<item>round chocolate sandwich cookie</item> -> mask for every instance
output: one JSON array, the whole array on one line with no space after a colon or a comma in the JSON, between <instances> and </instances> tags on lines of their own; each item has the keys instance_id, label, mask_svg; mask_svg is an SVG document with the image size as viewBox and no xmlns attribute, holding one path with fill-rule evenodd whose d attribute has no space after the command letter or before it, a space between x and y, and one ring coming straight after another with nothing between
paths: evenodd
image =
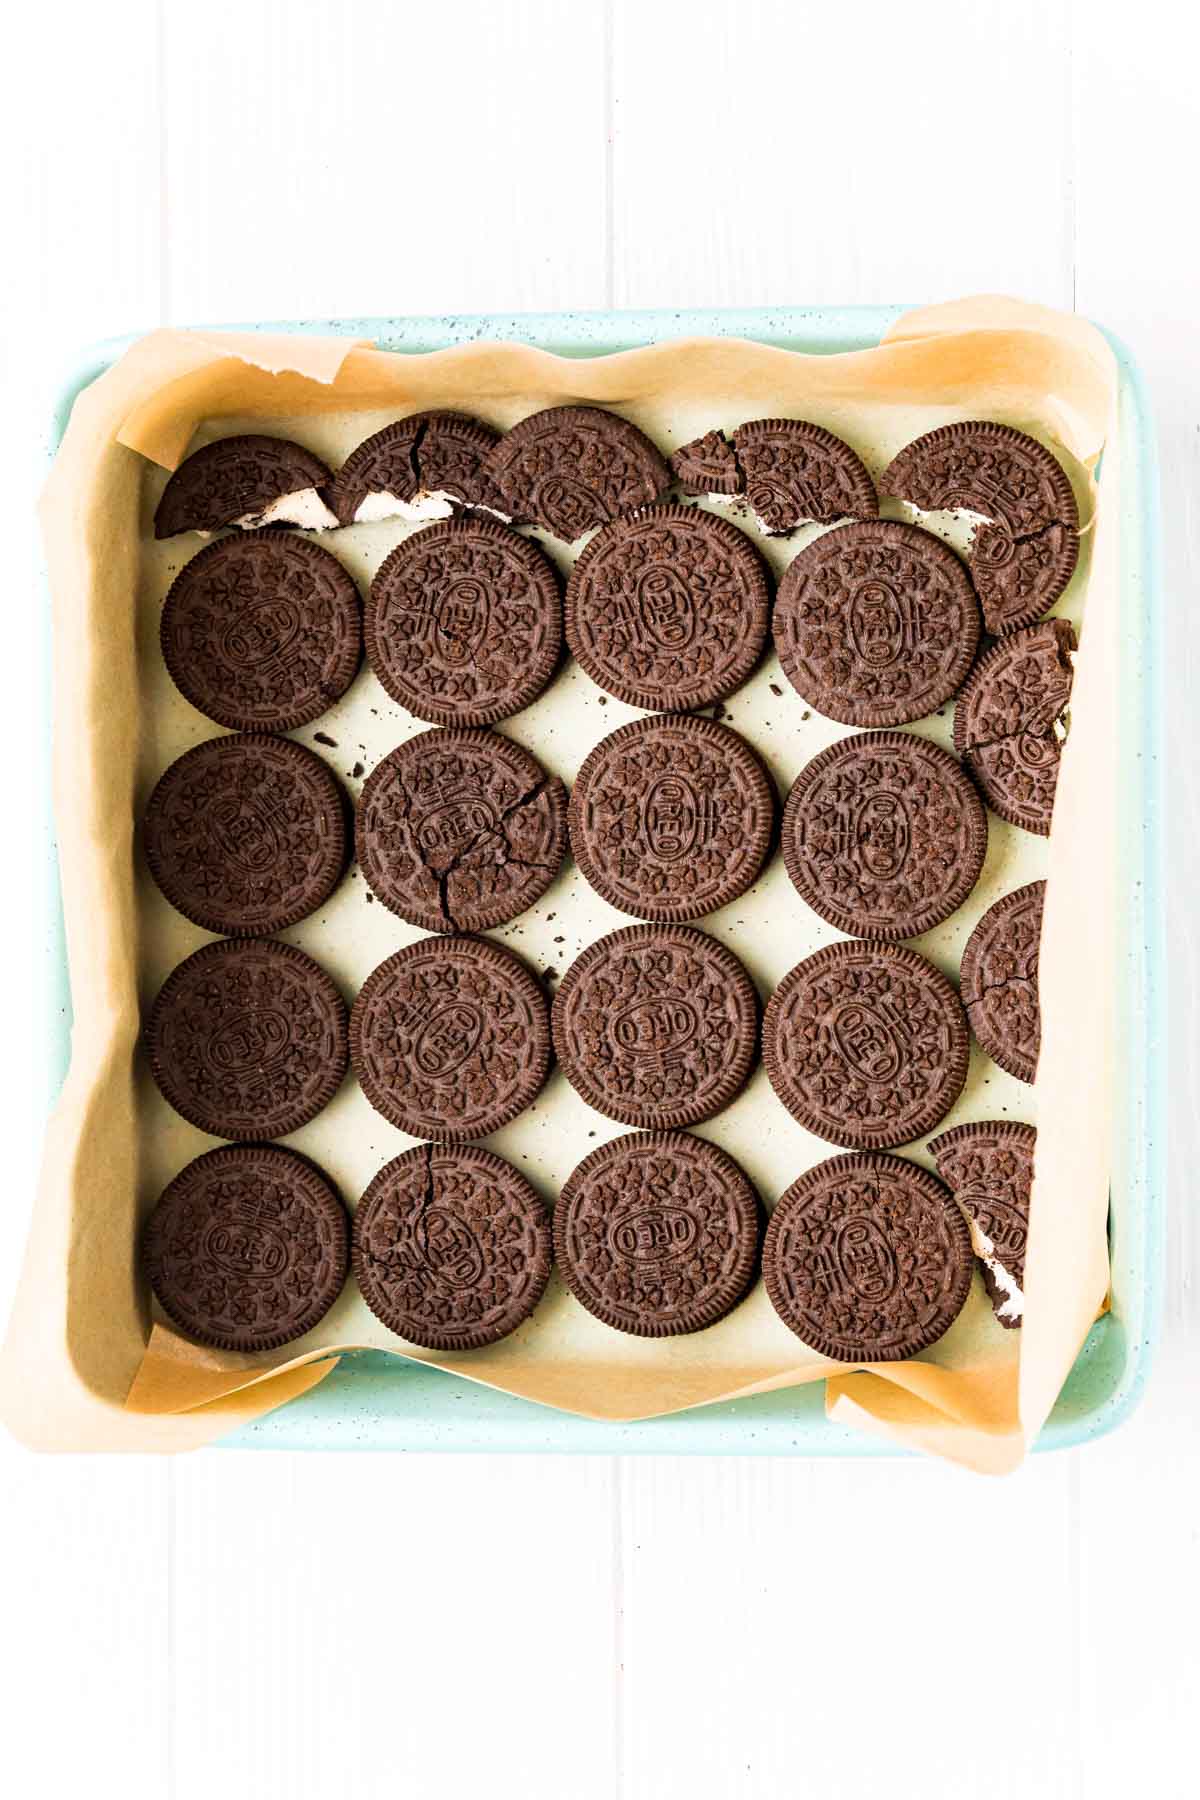
<instances>
[{"instance_id":1,"label":"round chocolate sandwich cookie","mask_svg":"<svg viewBox=\"0 0 1200 1800\"><path fill-rule=\"evenodd\" d=\"M974 659L980 636L980 609L969 578L955 554L931 534L904 523L874 520L850 524L813 542L791 562L780 583L773 623L774 641L785 673L798 694L824 715L849 726L901 726L934 712L957 692Z\"/></svg>"},{"instance_id":2,"label":"round chocolate sandwich cookie","mask_svg":"<svg viewBox=\"0 0 1200 1800\"><path fill-rule=\"evenodd\" d=\"M1049 835L1061 752L1060 721L1069 704L1073 678L1071 655L1077 644L1070 622L1056 618L1005 636L980 659L957 700L954 721L954 746L972 772L990 808L1006 821L1041 836Z\"/></svg>"},{"instance_id":3,"label":"round chocolate sandwich cookie","mask_svg":"<svg viewBox=\"0 0 1200 1800\"><path fill-rule=\"evenodd\" d=\"M313 1119L333 1097L348 1067L347 1009L334 982L316 962L295 947L274 941L241 939L208 944L176 968L160 992L149 1017L145 1035L151 1069L158 1087L177 1112L204 1132L230 1139L269 1139L288 1135Z\"/></svg>"},{"instance_id":4,"label":"round chocolate sandwich cookie","mask_svg":"<svg viewBox=\"0 0 1200 1800\"><path fill-rule=\"evenodd\" d=\"M678 714L631 722L594 747L579 772L570 803L570 838L575 859L593 888L620 910L649 919L682 922L715 911L744 893L759 875L767 856L774 819L774 794L768 777L751 747L731 729L710 720Z\"/></svg>"},{"instance_id":5,"label":"round chocolate sandwich cookie","mask_svg":"<svg viewBox=\"0 0 1200 1800\"><path fill-rule=\"evenodd\" d=\"M859 457L843 440L815 424L795 419L765 419L742 424L733 434L734 454L742 473L746 498L762 529L770 534L785 534L807 521L828 523L844 517L867 519L878 516L878 498L869 473Z\"/></svg>"},{"instance_id":6,"label":"round chocolate sandwich cookie","mask_svg":"<svg viewBox=\"0 0 1200 1800\"><path fill-rule=\"evenodd\" d=\"M761 1218L759 1198L738 1164L715 1145L686 1133L655 1131L625 1135L595 1150L576 1167L563 1188L554 1212L554 1246L559 1272L572 1294L586 1310L614 1329L642 1337L666 1337L701 1331L725 1316L748 1292L757 1270Z\"/></svg>"},{"instance_id":7,"label":"round chocolate sandwich cookie","mask_svg":"<svg viewBox=\"0 0 1200 1800\"><path fill-rule=\"evenodd\" d=\"M267 936L291 926L320 907L334 891L345 868L348 848L344 797L338 783L321 759L292 740L257 733L207 739L171 763L151 795L144 821L143 845L150 870L162 893L186 918L210 931L233 936Z\"/></svg>"},{"instance_id":8,"label":"round chocolate sandwich cookie","mask_svg":"<svg viewBox=\"0 0 1200 1800\"><path fill-rule=\"evenodd\" d=\"M454 411L426 411L395 421L362 442L349 456L333 481L329 501L342 525L398 517L446 517L457 506L499 509L503 505L484 469L500 434L474 417Z\"/></svg>"},{"instance_id":9,"label":"round chocolate sandwich cookie","mask_svg":"<svg viewBox=\"0 0 1200 1800\"><path fill-rule=\"evenodd\" d=\"M1041 879L1005 895L987 910L968 939L963 955L960 979L962 997L973 1033L983 1049L1000 1067L1026 1083L1034 1082L1040 1046L1040 1014L1038 988L1038 966L1045 886Z\"/></svg>"},{"instance_id":10,"label":"round chocolate sandwich cookie","mask_svg":"<svg viewBox=\"0 0 1200 1800\"><path fill-rule=\"evenodd\" d=\"M793 968L770 998L763 1020L763 1059L773 1090L790 1113L808 1130L825 1139L860 1149L885 1149L916 1140L942 1120L963 1090L969 1059L969 1033L962 1003L951 981L912 949L884 943L839 942L822 948Z\"/></svg>"},{"instance_id":11,"label":"round chocolate sandwich cookie","mask_svg":"<svg viewBox=\"0 0 1200 1800\"><path fill-rule=\"evenodd\" d=\"M604 526L589 542L571 573L566 592L565 625L568 644L577 661L605 691L630 704L657 711L684 711L723 699L741 685L759 660L768 629L769 589L765 565L749 538L732 524L698 508L658 505Z\"/></svg>"},{"instance_id":12,"label":"round chocolate sandwich cookie","mask_svg":"<svg viewBox=\"0 0 1200 1800\"><path fill-rule=\"evenodd\" d=\"M354 1214L353 1271L366 1304L387 1328L411 1343L440 1351L472 1350L505 1338L531 1315L543 1294L551 1268L551 1230L546 1208L524 1176L499 1156L476 1147L447 1149L425 1143L385 1164L364 1193Z\"/></svg>"},{"instance_id":13,"label":"round chocolate sandwich cookie","mask_svg":"<svg viewBox=\"0 0 1200 1800\"><path fill-rule=\"evenodd\" d=\"M160 1305L174 1323L194 1341L224 1349L248 1352L275 1349L300 1337L320 1322L340 1293L348 1270L350 1227L344 1207L330 1183L306 1158L276 1146L248 1144L218 1148L190 1162L166 1189L146 1222L142 1240L143 1266Z\"/></svg>"},{"instance_id":14,"label":"round chocolate sandwich cookie","mask_svg":"<svg viewBox=\"0 0 1200 1800\"><path fill-rule=\"evenodd\" d=\"M178 688L205 716L231 729L289 731L317 719L349 688L359 665L362 647L361 611L356 584L337 558L308 539L268 530L220 539L195 555L183 568L167 594L159 637L165 663Z\"/></svg>"},{"instance_id":15,"label":"round chocolate sandwich cookie","mask_svg":"<svg viewBox=\"0 0 1200 1800\"><path fill-rule=\"evenodd\" d=\"M983 1281L999 1323L1008 1330L1021 1327L1024 1310L1024 1272L1036 1131L1028 1124L1007 1120L979 1122L956 1127L932 1140L928 1147L935 1160L940 1174L967 1215L974 1253L980 1264Z\"/></svg>"},{"instance_id":16,"label":"round chocolate sandwich cookie","mask_svg":"<svg viewBox=\"0 0 1200 1800\"><path fill-rule=\"evenodd\" d=\"M1045 613L1067 586L1078 558L1078 510L1070 480L1054 455L1035 439L1013 427L990 421L966 421L934 429L900 451L881 478L880 489L925 511L966 509L991 521L977 530L968 556L988 631L996 635L1033 623Z\"/></svg>"},{"instance_id":17,"label":"round chocolate sandwich cookie","mask_svg":"<svg viewBox=\"0 0 1200 1800\"><path fill-rule=\"evenodd\" d=\"M562 626L558 575L540 546L495 521L465 517L436 524L411 535L387 556L372 583L364 621L368 663L390 696L418 717L440 725L484 726L522 710L541 692L552 676L561 650Z\"/></svg>"},{"instance_id":18,"label":"round chocolate sandwich cookie","mask_svg":"<svg viewBox=\"0 0 1200 1800\"><path fill-rule=\"evenodd\" d=\"M556 1057L568 1081L588 1103L607 1116L637 1127L679 1128L714 1116L741 1090L752 1068L759 1033L756 989L735 954L703 932L682 926L638 925L613 932L592 945L570 966L554 998L551 1020Z\"/></svg>"},{"instance_id":19,"label":"round chocolate sandwich cookie","mask_svg":"<svg viewBox=\"0 0 1200 1800\"><path fill-rule=\"evenodd\" d=\"M370 1104L396 1127L416 1136L445 1142L483 1137L511 1121L536 1098L549 1073L550 1036L546 997L538 981L510 951L488 941L464 936L426 939L397 952L372 971L354 1003L350 1020L350 1052L354 1071Z\"/></svg>"},{"instance_id":20,"label":"round chocolate sandwich cookie","mask_svg":"<svg viewBox=\"0 0 1200 1800\"><path fill-rule=\"evenodd\" d=\"M219 440L189 455L169 479L155 511L155 538L163 539L185 531L211 532L226 527L250 529L271 525L326 529L339 523L323 497L332 478L330 470L317 456L293 441L266 435L242 435Z\"/></svg>"},{"instance_id":21,"label":"round chocolate sandwich cookie","mask_svg":"<svg viewBox=\"0 0 1200 1800\"><path fill-rule=\"evenodd\" d=\"M357 847L362 872L376 896L392 911L427 931L441 932L484 930L512 920L536 902L554 882L565 856L567 796L560 779L548 776L529 752L511 740L488 731L453 729L426 732L404 742L377 765L362 789L357 818Z\"/></svg>"},{"instance_id":22,"label":"round chocolate sandwich cookie","mask_svg":"<svg viewBox=\"0 0 1200 1800\"><path fill-rule=\"evenodd\" d=\"M950 916L969 895L982 869L987 847L987 816L972 783L951 754L914 733L870 732L843 738L809 761L793 785L784 810L782 842L785 865L796 890L815 911L840 930L862 937L896 940L918 936Z\"/></svg>"},{"instance_id":23,"label":"round chocolate sandwich cookie","mask_svg":"<svg viewBox=\"0 0 1200 1800\"><path fill-rule=\"evenodd\" d=\"M677 449L670 458L671 469L683 493L696 496L708 494L736 495L743 491L743 478L731 445L720 430L714 429Z\"/></svg>"},{"instance_id":24,"label":"round chocolate sandwich cookie","mask_svg":"<svg viewBox=\"0 0 1200 1800\"><path fill-rule=\"evenodd\" d=\"M550 408L529 416L507 432L494 449L487 466L510 516L540 527L570 543L588 529L658 500L671 485L671 470L655 446L635 425L613 413L587 405Z\"/></svg>"},{"instance_id":25,"label":"round chocolate sandwich cookie","mask_svg":"<svg viewBox=\"0 0 1200 1800\"><path fill-rule=\"evenodd\" d=\"M810 1348L837 1361L860 1364L900 1361L925 1350L943 1336L959 1315L969 1293L973 1262L967 1222L937 1178L903 1158L870 1154L836 1156L814 1167L792 1185L779 1200L768 1224L763 1253L764 1281L770 1301L785 1324Z\"/></svg>"}]
</instances>

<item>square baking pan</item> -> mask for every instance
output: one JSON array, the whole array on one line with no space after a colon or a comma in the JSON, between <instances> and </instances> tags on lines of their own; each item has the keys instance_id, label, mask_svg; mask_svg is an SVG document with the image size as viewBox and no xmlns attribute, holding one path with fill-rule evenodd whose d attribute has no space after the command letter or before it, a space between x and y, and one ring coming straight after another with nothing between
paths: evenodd
<instances>
[{"instance_id":1,"label":"square baking pan","mask_svg":"<svg viewBox=\"0 0 1200 1800\"><path fill-rule=\"evenodd\" d=\"M1104 1434L1129 1415L1144 1388L1157 1330L1162 1279L1165 1052L1162 838L1161 611L1159 498L1154 436L1143 382L1128 351L1107 333L1118 362L1122 473L1118 842L1118 951L1113 972L1117 1054L1110 1195L1111 1307L1090 1332L1035 1448L1063 1448ZM823 1384L817 1383L626 1424L585 1420L380 1351L349 1354L316 1388L221 1440L227 1447L268 1448L823 1455L905 1454L825 1418ZM737 336L796 351L825 354L871 348L904 309L871 307L427 317L270 322L249 329L354 336L402 356L481 339L523 342L566 356L600 355L675 337ZM48 1101L58 1095L70 1049L71 1003L47 774L42 809L46 931L42 961L48 1052ZM132 339L96 344L77 359L58 392L48 448L56 450L77 394L116 361ZM44 684L47 749L50 730L48 631Z\"/></svg>"}]
</instances>

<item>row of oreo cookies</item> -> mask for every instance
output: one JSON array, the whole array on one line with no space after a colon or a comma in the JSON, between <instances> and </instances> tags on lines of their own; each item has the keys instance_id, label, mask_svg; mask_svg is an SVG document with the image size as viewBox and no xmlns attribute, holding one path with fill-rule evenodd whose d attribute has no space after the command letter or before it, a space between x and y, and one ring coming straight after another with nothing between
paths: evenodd
<instances>
[{"instance_id":1,"label":"row of oreo cookies","mask_svg":"<svg viewBox=\"0 0 1200 1800\"><path fill-rule=\"evenodd\" d=\"M531 1318L546 1289L553 1261L574 1298L608 1327L641 1337L678 1336L712 1327L746 1296L761 1270L769 1299L786 1326L810 1348L841 1362L872 1363L914 1356L946 1333L966 1301L976 1251L996 1313L1005 1325L1019 1324L1034 1135L1029 1127L1000 1124L960 1126L932 1145L944 1183L906 1159L869 1153L834 1157L810 1170L780 1197L764 1229L762 1201L739 1165L718 1147L688 1133L655 1131L619 1137L590 1154L570 1175L550 1216L532 1185L509 1162L480 1147L418 1146L385 1164L361 1196L351 1222L333 1185L312 1161L263 1143L231 1146L198 1157L167 1187L143 1229L142 1263L164 1313L189 1337L224 1350L266 1351L291 1343L317 1325L340 1295L351 1265L365 1303L389 1330L411 1344L445 1353L475 1350L500 1340Z\"/></svg>"},{"instance_id":2,"label":"row of oreo cookies","mask_svg":"<svg viewBox=\"0 0 1200 1800\"><path fill-rule=\"evenodd\" d=\"M464 936L428 937L391 955L369 975L349 1012L331 977L304 951L273 940L222 940L197 950L168 977L147 1018L145 1038L154 1079L175 1110L200 1129L229 1140L287 1137L314 1119L336 1094L351 1064L367 1099L391 1124L413 1136L446 1142L485 1138L534 1102L549 1076L552 1049L567 1080L588 1104L612 1120L645 1129L681 1128L714 1117L739 1094L757 1060L760 1039L758 994L737 956L705 933L680 926L638 925L607 934L575 959L549 1008L543 988L516 955L489 940ZM990 908L967 943L960 996L948 978L909 947L854 941L829 945L795 965L770 997L762 1024L762 1054L775 1094L805 1128L832 1143L862 1149L893 1148L919 1139L943 1119L960 1096L967 1069L970 1020L980 1040L1009 1071L1028 1082L1036 1069L1039 1029L1036 963L1043 884L1034 884Z\"/></svg>"}]
</instances>

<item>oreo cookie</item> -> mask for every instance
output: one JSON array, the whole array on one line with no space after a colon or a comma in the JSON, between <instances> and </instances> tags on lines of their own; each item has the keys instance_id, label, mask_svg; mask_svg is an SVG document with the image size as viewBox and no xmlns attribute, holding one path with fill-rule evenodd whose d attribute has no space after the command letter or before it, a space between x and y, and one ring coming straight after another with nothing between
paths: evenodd
<instances>
[{"instance_id":1,"label":"oreo cookie","mask_svg":"<svg viewBox=\"0 0 1200 1800\"><path fill-rule=\"evenodd\" d=\"M817 425L796 419L762 419L743 424L733 432L731 446L720 432L710 432L677 450L671 462L685 493L743 494L763 531L784 536L806 521L830 523L845 517L867 519L878 515L878 500L871 478L860 458L844 441Z\"/></svg>"},{"instance_id":2,"label":"oreo cookie","mask_svg":"<svg viewBox=\"0 0 1200 1800\"><path fill-rule=\"evenodd\" d=\"M571 543L586 530L656 501L670 488L671 470L653 443L637 427L614 413L590 406L562 406L528 416L504 435L490 455L486 470L502 495L502 503L515 520L536 525Z\"/></svg>"},{"instance_id":3,"label":"oreo cookie","mask_svg":"<svg viewBox=\"0 0 1200 1800\"><path fill-rule=\"evenodd\" d=\"M918 1139L940 1122L957 1100L965 1082L969 1057L969 1032L962 1004L952 983L928 961L909 948L885 943L840 942L824 947L795 966L773 993L764 1014L763 1058L773 1090L794 1119L819 1137L857 1149L886 1149Z\"/></svg>"},{"instance_id":4,"label":"oreo cookie","mask_svg":"<svg viewBox=\"0 0 1200 1800\"><path fill-rule=\"evenodd\" d=\"M574 1297L593 1315L616 1330L642 1337L667 1337L701 1331L725 1316L746 1295L756 1275L760 1234L760 1203L754 1189L734 1160L711 1143L685 1133L655 1132L624 1135L596 1150L577 1166L562 1190L554 1215L555 1254L560 1274Z\"/></svg>"},{"instance_id":5,"label":"oreo cookie","mask_svg":"<svg viewBox=\"0 0 1200 1800\"><path fill-rule=\"evenodd\" d=\"M205 548L185 564L168 592L161 620L160 639L164 661L178 688L197 709L219 724L235 730L289 731L315 720L347 691L359 666L362 648L361 612L357 587L338 559L312 541L272 530L227 537Z\"/></svg>"},{"instance_id":6,"label":"oreo cookie","mask_svg":"<svg viewBox=\"0 0 1200 1800\"><path fill-rule=\"evenodd\" d=\"M315 961L291 945L263 940L226 940L205 946L177 967L162 988L151 1011L145 1034L151 1069L159 1089L177 1112L199 1129L227 1139L269 1139L288 1135L313 1119L333 1097L348 1067L347 1009L334 982Z\"/></svg>"},{"instance_id":7,"label":"oreo cookie","mask_svg":"<svg viewBox=\"0 0 1200 1800\"><path fill-rule=\"evenodd\" d=\"M1069 704L1073 678L1071 655L1077 644L1070 622L1057 618L1006 635L980 659L955 704L954 747L972 772L990 808L1006 821L1038 835L1049 836L1061 752L1060 721Z\"/></svg>"},{"instance_id":8,"label":"oreo cookie","mask_svg":"<svg viewBox=\"0 0 1200 1800\"><path fill-rule=\"evenodd\" d=\"M163 894L186 918L208 930L231 936L268 936L290 927L319 908L336 888L345 867L348 847L343 795L335 778L315 754L289 739L258 734L242 734L208 739L172 762L153 791L145 815L142 844L150 871Z\"/></svg>"},{"instance_id":9,"label":"oreo cookie","mask_svg":"<svg viewBox=\"0 0 1200 1800\"><path fill-rule=\"evenodd\" d=\"M331 485L330 504L342 525L399 517L420 520L449 516L460 507L498 511L503 505L486 472L486 463L500 436L494 429L468 414L448 410L420 412L394 422L364 440L348 457Z\"/></svg>"},{"instance_id":10,"label":"oreo cookie","mask_svg":"<svg viewBox=\"0 0 1200 1800\"><path fill-rule=\"evenodd\" d=\"M790 563L781 581L773 621L774 641L785 673L798 694L824 715L847 725L879 727L904 725L934 712L956 693L973 662L980 636L979 605L967 574L954 553L927 531L895 521L870 520L829 532L808 546Z\"/></svg>"},{"instance_id":11,"label":"oreo cookie","mask_svg":"<svg viewBox=\"0 0 1200 1800\"><path fill-rule=\"evenodd\" d=\"M425 1143L397 1157L381 1170L364 1193L354 1214L353 1271L366 1304L388 1329L413 1344L445 1352L474 1350L506 1337L530 1316L544 1293L551 1266L551 1232L545 1207L526 1179L501 1157L477 1147L447 1148Z\"/></svg>"},{"instance_id":12,"label":"oreo cookie","mask_svg":"<svg viewBox=\"0 0 1200 1800\"><path fill-rule=\"evenodd\" d=\"M515 1118L538 1095L549 1073L550 1037L546 1000L541 986L512 953L489 941L465 937L428 938L399 951L373 970L356 999L350 1017L350 1053L356 1075L370 1104L396 1127L415 1136L449 1142L487 1136Z\"/></svg>"},{"instance_id":13,"label":"oreo cookie","mask_svg":"<svg viewBox=\"0 0 1200 1800\"><path fill-rule=\"evenodd\" d=\"M608 934L590 946L569 968L555 996L550 1020L558 1063L573 1088L595 1109L629 1126L676 1129L716 1115L736 1096L750 1073L757 1045L758 1005L755 988L735 954L702 932L681 926L637 925Z\"/></svg>"},{"instance_id":14,"label":"oreo cookie","mask_svg":"<svg viewBox=\"0 0 1200 1800\"><path fill-rule=\"evenodd\" d=\"M768 777L751 747L729 728L707 719L677 714L635 721L617 730L593 749L579 771L570 803L570 838L575 859L592 887L620 910L652 920L683 922L714 911L741 895L757 879L767 857L774 818L774 794Z\"/></svg>"},{"instance_id":15,"label":"oreo cookie","mask_svg":"<svg viewBox=\"0 0 1200 1800\"><path fill-rule=\"evenodd\" d=\"M976 528L968 561L982 605L986 628L996 636L1041 619L1067 586L1079 555L1078 510L1069 478L1053 454L1034 438L1010 426L990 421L965 421L934 429L903 449L884 472L879 489L925 511L964 509L990 521Z\"/></svg>"},{"instance_id":16,"label":"oreo cookie","mask_svg":"<svg viewBox=\"0 0 1200 1800\"><path fill-rule=\"evenodd\" d=\"M685 711L724 699L743 683L759 659L768 628L769 588L765 566L749 538L729 522L694 507L655 506L602 527L590 541L571 572L566 591L565 630L572 654L600 688L629 704L657 711Z\"/></svg>"},{"instance_id":17,"label":"oreo cookie","mask_svg":"<svg viewBox=\"0 0 1200 1800\"><path fill-rule=\"evenodd\" d=\"M147 1220L142 1237L142 1264L160 1305L174 1323L193 1341L225 1350L249 1352L276 1349L304 1335L323 1319L344 1285L349 1259L349 1220L334 1188L310 1161L275 1145L227 1145L194 1159L168 1186Z\"/></svg>"},{"instance_id":18,"label":"oreo cookie","mask_svg":"<svg viewBox=\"0 0 1200 1800\"><path fill-rule=\"evenodd\" d=\"M1021 1327L1024 1313L1024 1270L1036 1136L1034 1127L1010 1120L979 1122L956 1127L932 1140L929 1145L940 1175L967 1216L974 1253L980 1264L983 1281L999 1323L1009 1330Z\"/></svg>"},{"instance_id":19,"label":"oreo cookie","mask_svg":"<svg viewBox=\"0 0 1200 1800\"><path fill-rule=\"evenodd\" d=\"M293 526L323 530L339 523L324 497L332 477L326 465L306 448L290 440L257 434L221 439L189 455L166 483L154 516L155 537L161 540L185 531L213 532L227 526L248 530L269 526Z\"/></svg>"},{"instance_id":20,"label":"oreo cookie","mask_svg":"<svg viewBox=\"0 0 1200 1800\"><path fill-rule=\"evenodd\" d=\"M1040 1046L1040 1012L1038 988L1038 968L1045 885L1041 879L1001 897L982 917L965 945L960 976L961 993L973 1033L983 1049L1002 1069L1028 1084L1034 1082Z\"/></svg>"},{"instance_id":21,"label":"oreo cookie","mask_svg":"<svg viewBox=\"0 0 1200 1800\"><path fill-rule=\"evenodd\" d=\"M971 892L981 872L987 848L987 818L974 787L954 757L919 735L897 732L867 732L842 739L813 758L794 782L783 813L782 843L785 865L795 888L814 911L845 933L891 941L918 936L950 916Z\"/></svg>"},{"instance_id":22,"label":"oreo cookie","mask_svg":"<svg viewBox=\"0 0 1200 1800\"><path fill-rule=\"evenodd\" d=\"M426 732L406 741L382 760L367 779L359 802L356 833L359 864L373 892L389 909L423 929L436 932L476 931L505 923L526 910L544 894L559 872L565 853L567 796L561 780L548 776L531 754L513 741L488 731L452 729Z\"/></svg>"},{"instance_id":23,"label":"oreo cookie","mask_svg":"<svg viewBox=\"0 0 1200 1800\"><path fill-rule=\"evenodd\" d=\"M562 620L557 570L538 545L495 521L461 517L413 533L384 560L372 583L364 621L368 663L390 696L420 718L442 725L485 726L519 711L540 694L554 672L562 645Z\"/></svg>"},{"instance_id":24,"label":"oreo cookie","mask_svg":"<svg viewBox=\"0 0 1200 1800\"><path fill-rule=\"evenodd\" d=\"M970 1233L950 1194L933 1175L900 1157L858 1153L831 1158L808 1171L779 1199L769 1221L763 1251L764 1281L770 1301L784 1323L810 1348L837 1361L858 1364L895 1362L917 1355L944 1336L961 1311L969 1292L973 1262Z\"/></svg>"}]
</instances>

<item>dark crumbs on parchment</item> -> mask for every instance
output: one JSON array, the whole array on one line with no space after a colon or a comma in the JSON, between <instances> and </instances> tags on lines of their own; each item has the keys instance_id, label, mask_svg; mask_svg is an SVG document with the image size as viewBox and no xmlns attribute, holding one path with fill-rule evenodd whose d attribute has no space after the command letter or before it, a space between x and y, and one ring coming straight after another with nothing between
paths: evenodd
<instances>
[{"instance_id":1,"label":"dark crumbs on parchment","mask_svg":"<svg viewBox=\"0 0 1200 1800\"><path fill-rule=\"evenodd\" d=\"M396 914L430 932L472 931L491 928L515 918L543 895L558 874L566 849L567 792L558 777L548 775L530 753L509 738L484 730L452 729L425 732L404 742L377 765L365 782L357 811L356 844L363 875L378 898Z\"/></svg>"}]
</instances>

